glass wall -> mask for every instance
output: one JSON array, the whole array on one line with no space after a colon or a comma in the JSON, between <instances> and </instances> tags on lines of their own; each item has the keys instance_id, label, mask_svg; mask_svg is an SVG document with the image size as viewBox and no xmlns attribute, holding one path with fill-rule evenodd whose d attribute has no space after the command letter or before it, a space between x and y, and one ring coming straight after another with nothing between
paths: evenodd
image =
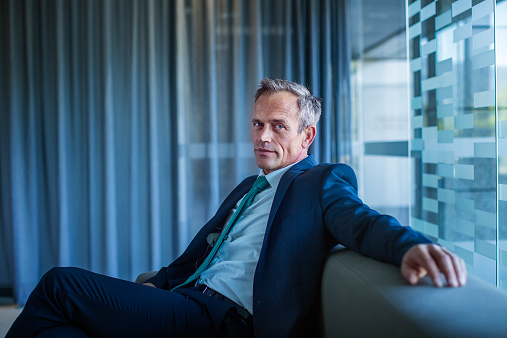
<instances>
[{"instance_id":1,"label":"glass wall","mask_svg":"<svg viewBox=\"0 0 507 338\"><path fill-rule=\"evenodd\" d=\"M373 208L397 216L405 224L409 224L439 243L446 246L464 258L470 273L507 291L507 144L507 23L507 1L483 0L406 0L362 0L350 2L352 54L352 70L355 155L353 163L362 186L361 197Z\"/></svg>"},{"instance_id":2,"label":"glass wall","mask_svg":"<svg viewBox=\"0 0 507 338\"><path fill-rule=\"evenodd\" d=\"M495 82L494 1L418 1L409 2L407 7L410 87L411 135L410 149L413 160L413 179L414 193L411 218L411 225L457 253L465 259L470 272L493 284L497 284L497 242L498 238L496 185L497 181L497 165Z\"/></svg>"},{"instance_id":3,"label":"glass wall","mask_svg":"<svg viewBox=\"0 0 507 338\"><path fill-rule=\"evenodd\" d=\"M350 27L352 55L351 72L351 84L353 124L353 159L352 164L358 176L360 195L364 202L380 212L392 215L399 219L402 224L408 225L410 193L408 145L409 133L407 70L407 63L405 5L403 0L378 1L362 0L350 2Z\"/></svg>"}]
</instances>

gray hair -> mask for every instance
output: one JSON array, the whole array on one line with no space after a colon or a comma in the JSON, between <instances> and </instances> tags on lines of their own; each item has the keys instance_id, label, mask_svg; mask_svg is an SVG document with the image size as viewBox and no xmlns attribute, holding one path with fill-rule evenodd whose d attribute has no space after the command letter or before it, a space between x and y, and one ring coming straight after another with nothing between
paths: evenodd
<instances>
[{"instance_id":1,"label":"gray hair","mask_svg":"<svg viewBox=\"0 0 507 338\"><path fill-rule=\"evenodd\" d=\"M307 127L311 125L316 125L319 120L321 113L321 99L312 95L310 91L304 86L300 84L286 80L280 79L273 79L265 78L261 80L259 88L256 93L255 98L255 103L261 95L265 93L269 94L284 91L295 94L298 98L299 113L298 111L299 128L298 133L300 133Z\"/></svg>"}]
</instances>

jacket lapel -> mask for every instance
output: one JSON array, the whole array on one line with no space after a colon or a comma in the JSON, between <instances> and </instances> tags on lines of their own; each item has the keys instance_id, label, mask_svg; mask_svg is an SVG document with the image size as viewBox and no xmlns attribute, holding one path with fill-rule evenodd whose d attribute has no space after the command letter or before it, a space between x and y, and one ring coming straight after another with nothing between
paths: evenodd
<instances>
[{"instance_id":1,"label":"jacket lapel","mask_svg":"<svg viewBox=\"0 0 507 338\"><path fill-rule=\"evenodd\" d=\"M287 190L291 183L293 179L307 170L312 167L317 165L313 155L309 155L307 158L301 161L288 170L282 177L278 185L278 187L274 197L268 220L265 237L266 239L271 228L274 218L283 199Z\"/></svg>"},{"instance_id":2,"label":"jacket lapel","mask_svg":"<svg viewBox=\"0 0 507 338\"><path fill-rule=\"evenodd\" d=\"M235 189L224 201L213 218L217 222L209 222L210 226L210 230L208 231L214 232L221 231L224 225L226 217L233 208L237 203L252 187L258 175L254 175L247 178L239 185Z\"/></svg>"}]
</instances>

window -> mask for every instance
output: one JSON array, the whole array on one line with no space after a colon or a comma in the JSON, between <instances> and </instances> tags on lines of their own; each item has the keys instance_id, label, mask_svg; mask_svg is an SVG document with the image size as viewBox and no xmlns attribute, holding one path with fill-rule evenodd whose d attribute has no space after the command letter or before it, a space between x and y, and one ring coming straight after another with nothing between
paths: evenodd
<instances>
[{"instance_id":1,"label":"window","mask_svg":"<svg viewBox=\"0 0 507 338\"><path fill-rule=\"evenodd\" d=\"M363 189L360 193L367 204L380 211L391 214L454 251L464 258L470 273L503 289L507 289L507 112L507 26L501 23L507 20L507 5L505 1L483 0L397 1L362 0L351 4L353 53L351 66L352 72L355 155L353 164L357 171Z\"/></svg>"}]
</instances>

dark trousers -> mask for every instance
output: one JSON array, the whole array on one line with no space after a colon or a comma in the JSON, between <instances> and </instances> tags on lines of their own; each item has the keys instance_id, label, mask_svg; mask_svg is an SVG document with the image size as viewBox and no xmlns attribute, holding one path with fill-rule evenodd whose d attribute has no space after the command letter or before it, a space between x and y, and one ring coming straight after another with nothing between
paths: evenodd
<instances>
[{"instance_id":1,"label":"dark trousers","mask_svg":"<svg viewBox=\"0 0 507 338\"><path fill-rule=\"evenodd\" d=\"M224 318L225 325L229 328L218 327L213 321L205 306L185 295L113 278L76 268L54 268L45 274L28 299L22 312L16 320L7 334L6 338L21 337L133 337L208 337L232 332L237 324L234 318Z\"/></svg>"}]
</instances>

